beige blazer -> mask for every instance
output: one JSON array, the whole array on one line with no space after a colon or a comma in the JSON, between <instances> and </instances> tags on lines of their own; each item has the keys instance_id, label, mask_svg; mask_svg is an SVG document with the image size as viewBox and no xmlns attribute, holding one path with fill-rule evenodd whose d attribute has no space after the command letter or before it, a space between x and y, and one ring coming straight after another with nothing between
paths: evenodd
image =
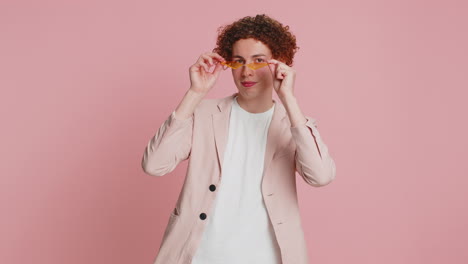
<instances>
[{"instance_id":1,"label":"beige blazer","mask_svg":"<svg viewBox=\"0 0 468 264\"><path fill-rule=\"evenodd\" d=\"M218 99L203 99L199 104L190 118L183 120L177 119L172 113L148 142L142 160L142 169L148 174L154 176L163 176L173 171L180 162L189 159L185 180L178 199L168 221L158 254L153 264L190 264L201 240L204 228L211 213L213 203L219 191L218 187L223 174L223 156L227 141L229 120L232 102L237 93L228 96ZM299 212L296 185L296 171L307 184L317 187L327 185L335 178L336 171L335 164L317 129L316 120L308 116L305 124L292 127L288 115L283 105L274 100L276 104L268 132L261 191L280 249L283 264L309 264L306 244Z\"/></svg>"}]
</instances>

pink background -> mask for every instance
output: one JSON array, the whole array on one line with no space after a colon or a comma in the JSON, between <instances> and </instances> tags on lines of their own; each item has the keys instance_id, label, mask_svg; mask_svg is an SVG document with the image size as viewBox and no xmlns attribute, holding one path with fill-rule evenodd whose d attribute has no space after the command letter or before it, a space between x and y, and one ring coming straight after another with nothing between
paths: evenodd
<instances>
[{"instance_id":1,"label":"pink background","mask_svg":"<svg viewBox=\"0 0 468 264\"><path fill-rule=\"evenodd\" d=\"M143 174L141 160L147 142L177 105L189 86L188 69L202 52L209 51L214 47L217 27L248 15L266 13L290 26L300 46L293 66L297 72L295 92L303 112L317 119L321 134L337 164L337 177L333 183L323 188L314 188L298 180L300 206L311 262L325 264L468 263L468 194L467 107L463 106L468 95L468 71L467 4L462 1L274 1L193 1L184 3L163 1L20 1L6 0L0 4L1 165L0 170L0 263L97 263L153 263L167 220L182 187L187 162L183 163L171 174L158 178ZM224 97L236 91L230 72L224 71L208 98Z\"/></svg>"}]
</instances>

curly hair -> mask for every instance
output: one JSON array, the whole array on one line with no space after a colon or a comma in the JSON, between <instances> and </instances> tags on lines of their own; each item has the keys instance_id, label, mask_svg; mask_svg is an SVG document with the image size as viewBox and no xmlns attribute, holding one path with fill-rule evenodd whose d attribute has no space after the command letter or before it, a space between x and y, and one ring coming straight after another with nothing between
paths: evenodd
<instances>
[{"instance_id":1,"label":"curly hair","mask_svg":"<svg viewBox=\"0 0 468 264\"><path fill-rule=\"evenodd\" d=\"M224 58L230 60L232 60L233 44L240 39L252 38L260 41L267 46L271 50L273 58L285 62L288 66L292 66L294 55L299 48L296 44L296 38L289 30L289 26L284 26L278 21L264 14L259 14L254 17L247 16L238 20L231 24L219 27L218 30L218 35L215 48L212 50Z\"/></svg>"}]
</instances>

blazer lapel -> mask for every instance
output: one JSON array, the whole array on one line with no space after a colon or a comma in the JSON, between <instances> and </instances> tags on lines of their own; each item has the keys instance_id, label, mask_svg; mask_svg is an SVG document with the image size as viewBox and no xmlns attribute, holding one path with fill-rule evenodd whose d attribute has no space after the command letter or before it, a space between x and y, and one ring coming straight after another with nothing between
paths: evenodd
<instances>
[{"instance_id":1,"label":"blazer lapel","mask_svg":"<svg viewBox=\"0 0 468 264\"><path fill-rule=\"evenodd\" d=\"M284 139L286 129L290 129L289 128L286 122L285 124L286 118L286 111L283 105L275 101L275 107L270 125L268 130L266 147L264 161L264 171L266 171L274 155L279 149Z\"/></svg>"},{"instance_id":2,"label":"blazer lapel","mask_svg":"<svg viewBox=\"0 0 468 264\"><path fill-rule=\"evenodd\" d=\"M212 114L212 121L215 139L215 142L217 153L221 174L223 173L222 168L225 149L227 142L227 138L229 130L229 124L232 101L237 93L235 93L230 96L224 98L217 104L218 110L217 112Z\"/></svg>"},{"instance_id":3,"label":"blazer lapel","mask_svg":"<svg viewBox=\"0 0 468 264\"><path fill-rule=\"evenodd\" d=\"M229 130L229 125L231 109L234 98L238 93L235 93L230 96L223 98L217 105L218 111L212 114L212 123L214 132L216 149L220 168L222 176L223 170L224 153L226 147ZM288 126L284 123L286 116L286 112L283 105L279 104L276 100L272 99L275 101L275 106L271 122L268 130L266 147L264 161L264 171L269 166L274 154L278 149L279 144L281 137L281 135Z\"/></svg>"}]
</instances>

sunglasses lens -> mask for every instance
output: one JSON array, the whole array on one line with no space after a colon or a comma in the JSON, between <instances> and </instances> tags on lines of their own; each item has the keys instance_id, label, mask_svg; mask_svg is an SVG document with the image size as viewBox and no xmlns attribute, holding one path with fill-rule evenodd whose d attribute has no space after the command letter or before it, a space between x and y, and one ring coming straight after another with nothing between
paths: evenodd
<instances>
[{"instance_id":1,"label":"sunglasses lens","mask_svg":"<svg viewBox=\"0 0 468 264\"><path fill-rule=\"evenodd\" d=\"M243 64L238 62L234 62L236 61L232 62L232 64L231 64L233 69L236 69L242 66Z\"/></svg>"},{"instance_id":2,"label":"sunglasses lens","mask_svg":"<svg viewBox=\"0 0 468 264\"><path fill-rule=\"evenodd\" d=\"M243 64L237 62L229 61L225 61L227 62L222 62L222 64L234 69L236 69L242 66Z\"/></svg>"},{"instance_id":3,"label":"sunglasses lens","mask_svg":"<svg viewBox=\"0 0 468 264\"><path fill-rule=\"evenodd\" d=\"M268 65L268 63L253 63L249 64L250 68L254 69L255 70L259 69L260 68L264 67Z\"/></svg>"}]
</instances>

